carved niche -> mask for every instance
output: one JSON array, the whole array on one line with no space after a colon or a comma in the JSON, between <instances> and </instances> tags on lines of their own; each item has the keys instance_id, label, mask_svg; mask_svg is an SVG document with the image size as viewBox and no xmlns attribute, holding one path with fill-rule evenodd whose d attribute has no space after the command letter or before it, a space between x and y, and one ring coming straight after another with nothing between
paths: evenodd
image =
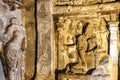
<instances>
[{"instance_id":1,"label":"carved niche","mask_svg":"<svg viewBox=\"0 0 120 80\"><path fill-rule=\"evenodd\" d=\"M62 17L63 16L55 18L57 21L55 23L55 42L57 58L58 58L57 64L57 69L60 73L67 74L86 74L93 69L99 68L97 67L109 58L108 50L108 45L109 35L109 31L107 27L107 24L104 18L93 18L87 19L71 18L70 16ZM103 74L110 74L107 72ZM95 73L94 71L93 73Z\"/></svg>"}]
</instances>

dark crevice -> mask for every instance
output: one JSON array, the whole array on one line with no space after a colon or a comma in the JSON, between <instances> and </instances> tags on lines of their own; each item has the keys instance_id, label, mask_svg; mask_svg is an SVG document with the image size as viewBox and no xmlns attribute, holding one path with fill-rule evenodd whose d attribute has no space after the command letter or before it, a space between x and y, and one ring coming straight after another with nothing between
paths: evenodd
<instances>
[{"instance_id":1,"label":"dark crevice","mask_svg":"<svg viewBox=\"0 0 120 80\"><path fill-rule=\"evenodd\" d=\"M64 70L55 70L55 80L58 80L58 75L60 74L64 74L66 70L67 69L62 69Z\"/></svg>"},{"instance_id":2,"label":"dark crevice","mask_svg":"<svg viewBox=\"0 0 120 80\"><path fill-rule=\"evenodd\" d=\"M110 43L110 34L109 25L106 25L106 29L107 28L109 32L107 41L109 41L107 42ZM110 44L109 44L108 45L108 53L110 56L109 52L110 54Z\"/></svg>"},{"instance_id":3,"label":"dark crevice","mask_svg":"<svg viewBox=\"0 0 120 80\"><path fill-rule=\"evenodd\" d=\"M86 51L86 53L93 51L95 51L97 49L97 45L93 47L93 48L89 50L89 43Z\"/></svg>"},{"instance_id":4,"label":"dark crevice","mask_svg":"<svg viewBox=\"0 0 120 80\"><path fill-rule=\"evenodd\" d=\"M118 80L120 80L120 76L119 78L120 74L120 61L119 63L120 59L120 47L119 45L119 49L118 58ZM119 38L120 36L120 12L118 18L119 23L118 28L119 26ZM119 0L119 1L120 1L120 0Z\"/></svg>"},{"instance_id":5,"label":"dark crevice","mask_svg":"<svg viewBox=\"0 0 120 80\"><path fill-rule=\"evenodd\" d=\"M120 0L114 0L119 2Z\"/></svg>"},{"instance_id":6,"label":"dark crevice","mask_svg":"<svg viewBox=\"0 0 120 80\"><path fill-rule=\"evenodd\" d=\"M86 30L87 26L88 28L89 23L88 22L84 24L83 27L82 31L82 35L85 34Z\"/></svg>"},{"instance_id":7,"label":"dark crevice","mask_svg":"<svg viewBox=\"0 0 120 80\"><path fill-rule=\"evenodd\" d=\"M87 75L91 75L92 73L95 69L96 68L91 68L93 69L88 70L86 74Z\"/></svg>"},{"instance_id":8,"label":"dark crevice","mask_svg":"<svg viewBox=\"0 0 120 80\"><path fill-rule=\"evenodd\" d=\"M35 56L34 69L34 75L32 79L33 80L35 80L37 71L37 53L38 49L37 51L38 47L38 43L37 45L38 40L38 36L37 27L37 0L35 0L34 3L34 14L35 24L36 36L35 49Z\"/></svg>"}]
</instances>

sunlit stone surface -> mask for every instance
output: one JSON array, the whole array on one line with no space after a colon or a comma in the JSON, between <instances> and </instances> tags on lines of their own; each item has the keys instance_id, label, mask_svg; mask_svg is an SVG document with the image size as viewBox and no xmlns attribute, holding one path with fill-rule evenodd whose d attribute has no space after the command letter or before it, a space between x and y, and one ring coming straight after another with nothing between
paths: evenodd
<instances>
[{"instance_id":1,"label":"sunlit stone surface","mask_svg":"<svg viewBox=\"0 0 120 80\"><path fill-rule=\"evenodd\" d=\"M29 45L26 49L25 60L23 60L25 63L25 80L118 80L119 76L118 77L118 66L120 68L120 62L118 62L118 53L119 47L118 49L118 44L120 44L119 40L119 36L120 6L120 0L1 0L0 3L0 9L2 14L0 14L1 21L0 24L5 23L2 25L0 25L0 38L4 31L2 27L3 25L6 30L6 27L11 24L11 18L17 16L17 22L22 22L25 27L27 34L27 42L24 42ZM2 35L1 43L0 41L0 46L4 45L2 43L2 38L5 41L10 40ZM2 76L4 76L2 72L2 71L6 72L5 67L2 68L4 69L0 68ZM4 57L1 57L3 61L1 62L4 62ZM0 49L2 54L2 46ZM11 61L6 61L11 63L13 62ZM4 80L1 76L0 79ZM10 50L6 50L6 52L8 51L12 51ZM120 75L120 70L119 71L119 75ZM17 35L18 37L21 35ZM4 67L5 63L3 63ZM15 77L14 74L13 77ZM20 78L17 79L20 80ZM19 62L18 65L20 64Z\"/></svg>"}]
</instances>

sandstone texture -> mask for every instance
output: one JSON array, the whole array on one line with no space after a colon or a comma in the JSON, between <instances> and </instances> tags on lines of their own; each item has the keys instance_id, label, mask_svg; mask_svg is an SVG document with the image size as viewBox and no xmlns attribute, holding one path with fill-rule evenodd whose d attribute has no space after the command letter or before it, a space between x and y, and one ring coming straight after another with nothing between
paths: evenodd
<instances>
[{"instance_id":1,"label":"sandstone texture","mask_svg":"<svg viewBox=\"0 0 120 80\"><path fill-rule=\"evenodd\" d=\"M0 68L0 72L5 75L1 75L0 78L6 78L6 80L119 80L120 70L120 65L118 68L118 61L120 56L118 51L120 46L119 38L120 38L119 34L120 8L120 0L0 0L0 8L1 12L0 17L0 54L1 64L3 67L3 73L2 71L2 67ZM119 70L119 75L118 73Z\"/></svg>"},{"instance_id":2,"label":"sandstone texture","mask_svg":"<svg viewBox=\"0 0 120 80\"><path fill-rule=\"evenodd\" d=\"M26 62L25 67L26 65L25 70L25 74L26 80L29 80L33 78L34 77L35 69L35 62L36 58L35 60L36 52L37 52L36 49L36 34L35 19L35 11L34 13L35 9L35 5L33 4L35 4L34 0L28 0L30 1L26 0L23 0L23 5L24 7L22 9L22 14L23 18L22 16L23 24L25 26L27 37L27 46L30 46L28 47L27 47L26 51L27 53L25 55L26 59L25 57L25 64Z\"/></svg>"}]
</instances>

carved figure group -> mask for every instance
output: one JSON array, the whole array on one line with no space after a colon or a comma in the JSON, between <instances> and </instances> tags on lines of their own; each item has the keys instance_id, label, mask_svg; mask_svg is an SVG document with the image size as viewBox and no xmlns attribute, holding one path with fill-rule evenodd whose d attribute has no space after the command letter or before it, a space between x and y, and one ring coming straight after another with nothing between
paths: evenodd
<instances>
[{"instance_id":1,"label":"carved figure group","mask_svg":"<svg viewBox=\"0 0 120 80\"><path fill-rule=\"evenodd\" d=\"M95 63L93 60L93 64L90 64L94 67L90 67L93 68L94 68L98 65L99 65L101 59L109 54L108 53L108 37L109 33L107 28L106 26L107 24L103 18L98 19L86 20L73 20L65 18L66 19L64 19L60 17L60 19L58 23L57 22L58 29L57 29L59 34L58 37L58 68L59 70L66 69L66 74L67 72L76 73L81 73L85 74L90 68L89 69L88 67L89 61L86 60L86 56L92 55L92 58L93 56L96 61L97 60L98 63ZM100 56L98 59L95 58L94 54L95 55ZM102 57L100 55L102 54L103 55ZM63 22L61 21L62 19L63 21ZM63 63L64 61L64 65Z\"/></svg>"}]
</instances>

